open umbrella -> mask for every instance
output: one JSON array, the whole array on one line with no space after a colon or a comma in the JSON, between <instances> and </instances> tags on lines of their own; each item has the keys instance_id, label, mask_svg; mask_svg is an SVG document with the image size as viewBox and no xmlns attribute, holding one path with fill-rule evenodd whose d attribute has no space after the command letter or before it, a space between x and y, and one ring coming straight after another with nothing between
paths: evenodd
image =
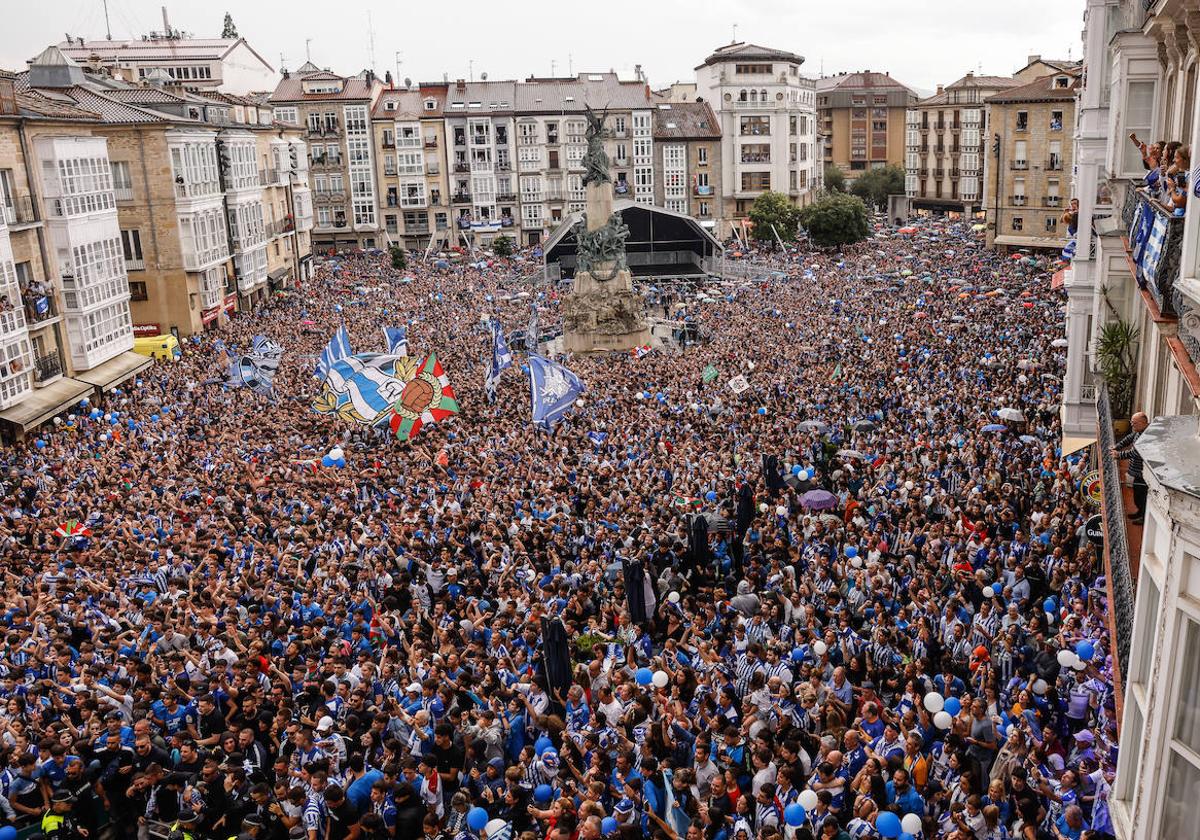
<instances>
[{"instance_id":1,"label":"open umbrella","mask_svg":"<svg viewBox=\"0 0 1200 840\"><path fill-rule=\"evenodd\" d=\"M1057 338L1051 342L1051 347L1061 348L1069 346L1069 341L1065 338Z\"/></svg>"},{"instance_id":2,"label":"open umbrella","mask_svg":"<svg viewBox=\"0 0 1200 840\"><path fill-rule=\"evenodd\" d=\"M75 519L70 519L60 525L54 532L56 536L63 537L70 537L91 536L91 531L84 524Z\"/></svg>"},{"instance_id":3,"label":"open umbrella","mask_svg":"<svg viewBox=\"0 0 1200 840\"><path fill-rule=\"evenodd\" d=\"M813 510L830 510L836 507L838 503L837 497L828 491L821 489L815 489L807 492L801 497L801 503L805 508Z\"/></svg>"},{"instance_id":4,"label":"open umbrella","mask_svg":"<svg viewBox=\"0 0 1200 840\"><path fill-rule=\"evenodd\" d=\"M814 431L823 434L829 430L827 424L817 420L806 420L798 424L798 429L805 432Z\"/></svg>"},{"instance_id":5,"label":"open umbrella","mask_svg":"<svg viewBox=\"0 0 1200 840\"><path fill-rule=\"evenodd\" d=\"M1002 432L1007 430L1006 426L1002 424L988 424L981 428L981 432Z\"/></svg>"},{"instance_id":6,"label":"open umbrella","mask_svg":"<svg viewBox=\"0 0 1200 840\"><path fill-rule=\"evenodd\" d=\"M866 458L865 454L856 450L848 449L840 449L837 453L837 457L862 460Z\"/></svg>"},{"instance_id":7,"label":"open umbrella","mask_svg":"<svg viewBox=\"0 0 1200 840\"><path fill-rule=\"evenodd\" d=\"M1016 422L1024 422L1026 418L1020 410L1015 408L1003 408L997 412L997 416L1002 420Z\"/></svg>"},{"instance_id":8,"label":"open umbrella","mask_svg":"<svg viewBox=\"0 0 1200 840\"><path fill-rule=\"evenodd\" d=\"M1019 440L1024 443L1033 445L1040 444L1041 440L1035 436L1026 434L1019 437Z\"/></svg>"},{"instance_id":9,"label":"open umbrella","mask_svg":"<svg viewBox=\"0 0 1200 840\"><path fill-rule=\"evenodd\" d=\"M878 427L873 421L864 419L858 421L853 425L853 429L856 431L866 432L873 431Z\"/></svg>"}]
</instances>

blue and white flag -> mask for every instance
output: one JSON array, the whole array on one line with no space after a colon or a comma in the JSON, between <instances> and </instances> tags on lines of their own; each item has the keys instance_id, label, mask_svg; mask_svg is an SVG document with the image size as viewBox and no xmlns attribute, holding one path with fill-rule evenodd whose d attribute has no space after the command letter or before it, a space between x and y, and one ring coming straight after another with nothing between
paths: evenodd
<instances>
[{"instance_id":1,"label":"blue and white flag","mask_svg":"<svg viewBox=\"0 0 1200 840\"><path fill-rule=\"evenodd\" d=\"M562 365L535 354L531 354L528 360L531 386L532 414L534 423L548 429L562 417L584 391L584 385L577 375Z\"/></svg>"},{"instance_id":2,"label":"blue and white flag","mask_svg":"<svg viewBox=\"0 0 1200 840\"><path fill-rule=\"evenodd\" d=\"M320 354L314 376L319 381L324 381L333 363L352 355L348 334L344 326L339 327L324 350Z\"/></svg>"},{"instance_id":3,"label":"blue and white flag","mask_svg":"<svg viewBox=\"0 0 1200 840\"><path fill-rule=\"evenodd\" d=\"M384 327L383 330L387 347L387 355L407 356L407 326L401 326L399 327Z\"/></svg>"},{"instance_id":4,"label":"blue and white flag","mask_svg":"<svg viewBox=\"0 0 1200 840\"><path fill-rule=\"evenodd\" d=\"M245 353L232 355L228 384L234 386L246 386L261 394L274 397L273 383L284 351L278 342L259 334L253 340L251 349Z\"/></svg>"},{"instance_id":5,"label":"blue and white flag","mask_svg":"<svg viewBox=\"0 0 1200 840\"><path fill-rule=\"evenodd\" d=\"M322 390L313 403L313 408L317 413L335 415L344 420L362 425L377 425L390 418L393 406L403 393L404 387L416 374L418 360L396 355L364 353L344 358L333 363L324 381Z\"/></svg>"},{"instance_id":6,"label":"blue and white flag","mask_svg":"<svg viewBox=\"0 0 1200 840\"><path fill-rule=\"evenodd\" d=\"M526 350L532 354L536 352L538 343L538 318L537 305L536 301L531 301L531 313L526 332L525 339Z\"/></svg>"},{"instance_id":7,"label":"blue and white flag","mask_svg":"<svg viewBox=\"0 0 1200 840\"><path fill-rule=\"evenodd\" d=\"M1141 256L1139 264L1143 278L1148 285L1154 285L1159 264L1161 260L1166 241L1169 221L1166 216L1155 213Z\"/></svg>"},{"instance_id":8,"label":"blue and white flag","mask_svg":"<svg viewBox=\"0 0 1200 840\"><path fill-rule=\"evenodd\" d=\"M485 376L485 386L489 402L494 402L496 389L502 371L512 366L513 362L512 356L507 344L502 327L497 319L493 318L488 321L492 336L492 354L491 361Z\"/></svg>"}]
</instances>

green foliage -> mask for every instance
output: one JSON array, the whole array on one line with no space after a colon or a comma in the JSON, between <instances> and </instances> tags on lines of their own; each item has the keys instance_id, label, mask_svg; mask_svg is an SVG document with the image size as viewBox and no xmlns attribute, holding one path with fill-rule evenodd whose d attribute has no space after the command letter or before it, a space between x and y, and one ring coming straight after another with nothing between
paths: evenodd
<instances>
[{"instance_id":1,"label":"green foliage","mask_svg":"<svg viewBox=\"0 0 1200 840\"><path fill-rule=\"evenodd\" d=\"M850 187L850 192L860 198L869 205L881 209L887 207L888 195L905 193L905 170L898 166L890 165L885 167L868 170L858 177Z\"/></svg>"},{"instance_id":2,"label":"green foliage","mask_svg":"<svg viewBox=\"0 0 1200 840\"><path fill-rule=\"evenodd\" d=\"M399 245L393 244L389 247L389 252L391 260L391 264L394 269L401 270L405 268L407 259L405 251Z\"/></svg>"},{"instance_id":3,"label":"green foliage","mask_svg":"<svg viewBox=\"0 0 1200 840\"><path fill-rule=\"evenodd\" d=\"M237 28L233 21L231 14L226 11L224 18L224 22L222 34L221 38L237 38L239 37Z\"/></svg>"},{"instance_id":4,"label":"green foliage","mask_svg":"<svg viewBox=\"0 0 1200 840\"><path fill-rule=\"evenodd\" d=\"M758 240L775 240L777 232L779 238L786 242L795 239L799 217L798 208L782 193L767 190L755 200L749 212L749 217L753 225L751 235Z\"/></svg>"},{"instance_id":5,"label":"green foliage","mask_svg":"<svg viewBox=\"0 0 1200 840\"><path fill-rule=\"evenodd\" d=\"M824 183L825 189L829 192L846 192L846 181L845 176L841 169L835 165L831 164L825 167L824 172Z\"/></svg>"},{"instance_id":6,"label":"green foliage","mask_svg":"<svg viewBox=\"0 0 1200 840\"><path fill-rule=\"evenodd\" d=\"M839 193L824 195L814 203L802 209L799 214L799 220L813 244L819 247L839 247L860 241L868 236L869 229L867 209L862 200L855 196Z\"/></svg>"},{"instance_id":7,"label":"green foliage","mask_svg":"<svg viewBox=\"0 0 1200 840\"><path fill-rule=\"evenodd\" d=\"M1135 351L1140 331L1130 323L1119 318L1104 324L1101 330L1096 351L1102 377L1109 391L1111 412L1114 419L1126 419L1131 414L1136 356Z\"/></svg>"},{"instance_id":8,"label":"green foliage","mask_svg":"<svg viewBox=\"0 0 1200 840\"><path fill-rule=\"evenodd\" d=\"M497 256L503 258L510 257L514 251L513 239L505 235L501 235L493 240L491 244L492 251Z\"/></svg>"}]
</instances>

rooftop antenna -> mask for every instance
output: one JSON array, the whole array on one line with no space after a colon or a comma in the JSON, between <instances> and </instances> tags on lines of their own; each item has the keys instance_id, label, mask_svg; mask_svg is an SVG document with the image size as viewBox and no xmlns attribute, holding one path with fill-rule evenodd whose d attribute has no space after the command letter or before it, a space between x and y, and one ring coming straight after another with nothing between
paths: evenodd
<instances>
[{"instance_id":1,"label":"rooftop antenna","mask_svg":"<svg viewBox=\"0 0 1200 840\"><path fill-rule=\"evenodd\" d=\"M551 59L550 77L551 75L552 79L555 75L556 65L556 61L553 59Z\"/></svg>"},{"instance_id":2,"label":"rooftop antenna","mask_svg":"<svg viewBox=\"0 0 1200 840\"><path fill-rule=\"evenodd\" d=\"M312 39L306 37L305 42L306 61L311 63L311 56L310 47Z\"/></svg>"},{"instance_id":3,"label":"rooftop antenna","mask_svg":"<svg viewBox=\"0 0 1200 840\"><path fill-rule=\"evenodd\" d=\"M400 67L402 63L401 55L401 51L397 50L394 54L394 58L396 73L395 78L398 80L400 77Z\"/></svg>"},{"instance_id":4,"label":"rooftop antenna","mask_svg":"<svg viewBox=\"0 0 1200 840\"><path fill-rule=\"evenodd\" d=\"M375 44L375 38L373 26L373 21L371 12L368 8L367 12L368 22L369 50L370 66L373 73L376 65Z\"/></svg>"},{"instance_id":5,"label":"rooftop antenna","mask_svg":"<svg viewBox=\"0 0 1200 840\"><path fill-rule=\"evenodd\" d=\"M738 24L733 22L732 27L732 39L731 43L737 43L737 32Z\"/></svg>"},{"instance_id":6,"label":"rooftop antenna","mask_svg":"<svg viewBox=\"0 0 1200 840\"><path fill-rule=\"evenodd\" d=\"M570 52L568 55L568 75L574 77L573 66L573 56Z\"/></svg>"},{"instance_id":7,"label":"rooftop antenna","mask_svg":"<svg viewBox=\"0 0 1200 840\"><path fill-rule=\"evenodd\" d=\"M108 6L108 0L103 0L106 29L106 36L107 40L112 40L111 28L110 24Z\"/></svg>"},{"instance_id":8,"label":"rooftop antenna","mask_svg":"<svg viewBox=\"0 0 1200 840\"><path fill-rule=\"evenodd\" d=\"M473 67L473 60L469 60L469 79L472 83L474 82Z\"/></svg>"}]
</instances>

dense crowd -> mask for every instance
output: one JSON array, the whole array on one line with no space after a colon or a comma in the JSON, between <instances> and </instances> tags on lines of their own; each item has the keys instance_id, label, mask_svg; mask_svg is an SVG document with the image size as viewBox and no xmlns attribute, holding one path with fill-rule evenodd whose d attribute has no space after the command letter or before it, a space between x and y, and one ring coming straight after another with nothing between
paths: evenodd
<instances>
[{"instance_id":1,"label":"dense crowd","mask_svg":"<svg viewBox=\"0 0 1200 840\"><path fill-rule=\"evenodd\" d=\"M996 256L965 225L926 221L906 234L886 228L843 252L748 252L734 279L655 290L656 302L702 325L706 344L567 361L588 390L552 433L533 427L519 341L494 405L483 398L491 314L509 330L526 327L532 299L545 326L557 322L559 290L535 282L532 262L493 260L391 269L386 257L359 255L321 262L299 289L185 344L185 354L2 453L3 620L0 820L41 824L51 835L281 840L652 837L721 840L900 837L965 840L1104 837L1116 745L1101 560L1087 540L1078 462L1059 457L1061 299L1040 262ZM407 324L410 355L435 351L455 388L462 411L405 443L312 411L315 359L340 323L359 352L383 350L382 327ZM225 382L225 345L243 349L260 333L284 346L274 400ZM561 620L570 661L564 682L550 680L544 636ZM333 445L345 452L345 468L320 466ZM640 592L626 585L631 563L644 572ZM738 375L750 386L737 395L725 383Z\"/></svg>"}]
</instances>

